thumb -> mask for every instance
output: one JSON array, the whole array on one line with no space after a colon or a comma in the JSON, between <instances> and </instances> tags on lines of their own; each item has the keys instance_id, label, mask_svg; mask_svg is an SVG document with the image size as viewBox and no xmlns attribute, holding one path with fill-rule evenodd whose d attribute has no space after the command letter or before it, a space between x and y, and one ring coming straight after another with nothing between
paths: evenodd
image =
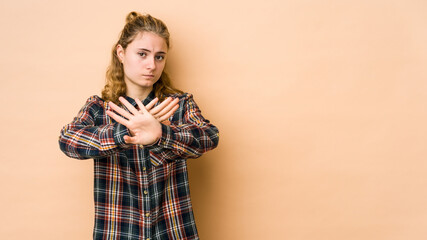
<instances>
[{"instance_id":1,"label":"thumb","mask_svg":"<svg viewBox=\"0 0 427 240\"><path fill-rule=\"evenodd\" d=\"M134 136L135 137L131 137L127 135L125 135L124 138L125 143L130 144L138 144L137 142L137 138Z\"/></svg>"}]
</instances>

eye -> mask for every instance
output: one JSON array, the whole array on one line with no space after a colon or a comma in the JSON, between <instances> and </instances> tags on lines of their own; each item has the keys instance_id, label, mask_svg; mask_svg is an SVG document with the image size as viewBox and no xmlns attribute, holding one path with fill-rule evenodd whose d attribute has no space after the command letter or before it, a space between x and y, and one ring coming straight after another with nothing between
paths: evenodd
<instances>
[{"instance_id":1,"label":"eye","mask_svg":"<svg viewBox=\"0 0 427 240\"><path fill-rule=\"evenodd\" d=\"M159 55L154 58L159 61L160 61L164 60L165 56L161 55Z\"/></svg>"},{"instance_id":2,"label":"eye","mask_svg":"<svg viewBox=\"0 0 427 240\"><path fill-rule=\"evenodd\" d=\"M146 53L144 52L139 52L138 55L142 56L140 57L145 57L146 55Z\"/></svg>"}]
</instances>

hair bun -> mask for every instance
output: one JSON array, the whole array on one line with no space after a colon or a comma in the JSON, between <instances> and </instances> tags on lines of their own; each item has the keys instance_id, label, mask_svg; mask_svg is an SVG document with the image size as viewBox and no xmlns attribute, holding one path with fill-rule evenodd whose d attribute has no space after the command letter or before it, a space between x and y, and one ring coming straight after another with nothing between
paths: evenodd
<instances>
[{"instance_id":1,"label":"hair bun","mask_svg":"<svg viewBox=\"0 0 427 240\"><path fill-rule=\"evenodd\" d=\"M129 13L126 18L126 23L129 23L133 21L139 16L141 16L141 14L137 12L133 11Z\"/></svg>"}]
</instances>

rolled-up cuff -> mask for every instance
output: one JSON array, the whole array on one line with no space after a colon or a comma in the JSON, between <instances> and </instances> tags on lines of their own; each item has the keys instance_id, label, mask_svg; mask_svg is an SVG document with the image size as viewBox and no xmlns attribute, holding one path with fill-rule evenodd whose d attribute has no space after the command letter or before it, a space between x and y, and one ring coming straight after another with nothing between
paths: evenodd
<instances>
[{"instance_id":1,"label":"rolled-up cuff","mask_svg":"<svg viewBox=\"0 0 427 240\"><path fill-rule=\"evenodd\" d=\"M114 130L114 135L113 133L115 143L118 147L125 148L129 147L129 145L125 143L124 138L125 135L130 135L129 130L123 125L119 123L115 123Z\"/></svg>"},{"instance_id":2,"label":"rolled-up cuff","mask_svg":"<svg viewBox=\"0 0 427 240\"><path fill-rule=\"evenodd\" d=\"M172 130L169 125L161 124L162 130L162 135L159 140L152 144L145 146L143 146L149 148L149 150L154 152L157 153L161 152L166 146L167 148L167 143L171 141L170 140L172 136Z\"/></svg>"}]
</instances>

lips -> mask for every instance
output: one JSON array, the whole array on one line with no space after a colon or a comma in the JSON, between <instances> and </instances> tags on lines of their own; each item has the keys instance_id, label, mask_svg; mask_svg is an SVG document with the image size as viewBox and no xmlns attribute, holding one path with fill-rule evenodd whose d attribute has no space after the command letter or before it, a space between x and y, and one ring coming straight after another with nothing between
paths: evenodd
<instances>
[{"instance_id":1,"label":"lips","mask_svg":"<svg viewBox=\"0 0 427 240\"><path fill-rule=\"evenodd\" d=\"M144 77L149 78L154 78L154 75L150 74L143 74Z\"/></svg>"}]
</instances>

